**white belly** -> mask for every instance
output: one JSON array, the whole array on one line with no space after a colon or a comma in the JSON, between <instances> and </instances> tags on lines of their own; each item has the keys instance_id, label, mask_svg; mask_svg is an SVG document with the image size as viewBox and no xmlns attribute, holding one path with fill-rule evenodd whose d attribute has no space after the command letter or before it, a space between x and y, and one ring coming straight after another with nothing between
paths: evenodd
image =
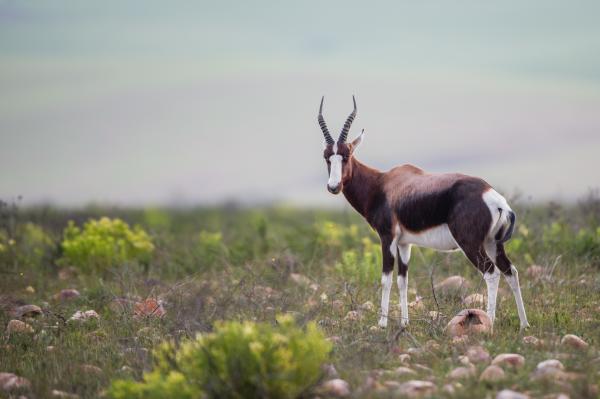
<instances>
[{"instance_id":1,"label":"white belly","mask_svg":"<svg viewBox=\"0 0 600 399\"><path fill-rule=\"evenodd\" d=\"M422 247L430 248L441 251L450 251L458 249L458 246L451 233L446 223L441 225L437 226L418 233L402 230L399 240L399 244L413 244Z\"/></svg>"}]
</instances>

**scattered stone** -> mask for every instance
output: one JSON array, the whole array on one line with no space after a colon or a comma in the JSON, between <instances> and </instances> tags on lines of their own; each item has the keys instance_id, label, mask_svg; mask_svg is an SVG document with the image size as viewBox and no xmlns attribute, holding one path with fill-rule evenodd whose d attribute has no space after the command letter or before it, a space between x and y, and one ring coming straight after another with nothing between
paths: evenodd
<instances>
[{"instance_id":1,"label":"scattered stone","mask_svg":"<svg viewBox=\"0 0 600 399\"><path fill-rule=\"evenodd\" d=\"M333 309L339 312L341 312L344 308L344 302L341 300L337 299L332 302L332 305Z\"/></svg>"},{"instance_id":2,"label":"scattered stone","mask_svg":"<svg viewBox=\"0 0 600 399\"><path fill-rule=\"evenodd\" d=\"M449 372L448 374L448 378L452 380L457 380L469 378L473 376L475 372L475 369L470 367L458 367Z\"/></svg>"},{"instance_id":3,"label":"scattered stone","mask_svg":"<svg viewBox=\"0 0 600 399\"><path fill-rule=\"evenodd\" d=\"M500 367L495 365L490 365L481 373L480 377L480 381L489 382L496 382L505 379L505 374L504 370Z\"/></svg>"},{"instance_id":4,"label":"scattered stone","mask_svg":"<svg viewBox=\"0 0 600 399\"><path fill-rule=\"evenodd\" d=\"M504 389L497 394L496 399L529 399L529 396L518 392L507 389Z\"/></svg>"},{"instance_id":5,"label":"scattered stone","mask_svg":"<svg viewBox=\"0 0 600 399\"><path fill-rule=\"evenodd\" d=\"M457 388L459 388L463 386L459 383L456 383L456 382L452 384L445 384L442 388L442 390L450 395L454 395L457 391Z\"/></svg>"},{"instance_id":6,"label":"scattered stone","mask_svg":"<svg viewBox=\"0 0 600 399\"><path fill-rule=\"evenodd\" d=\"M433 340L428 340L424 345L424 347L427 351L434 352L439 350L440 349L440 345L437 341Z\"/></svg>"},{"instance_id":7,"label":"scattered stone","mask_svg":"<svg viewBox=\"0 0 600 399\"><path fill-rule=\"evenodd\" d=\"M29 317L31 318L39 316L43 314L42 310L39 306L30 304L31 305L27 305L19 306L13 309L10 313L12 317L18 318Z\"/></svg>"},{"instance_id":8,"label":"scattered stone","mask_svg":"<svg viewBox=\"0 0 600 399\"><path fill-rule=\"evenodd\" d=\"M374 305L371 301L366 301L368 302L363 303L360 307L361 310L371 312L375 310L375 306Z\"/></svg>"},{"instance_id":9,"label":"scattered stone","mask_svg":"<svg viewBox=\"0 0 600 399\"><path fill-rule=\"evenodd\" d=\"M525 362L525 358L519 354L505 353L506 354L501 354L495 357L492 362L492 365L505 366L503 365L510 366L516 368L523 366Z\"/></svg>"},{"instance_id":10,"label":"scattered stone","mask_svg":"<svg viewBox=\"0 0 600 399\"><path fill-rule=\"evenodd\" d=\"M76 311L73 315L69 320L70 321L85 321L93 319L99 319L99 316L97 312L93 310L88 310L86 311Z\"/></svg>"},{"instance_id":11,"label":"scattered stone","mask_svg":"<svg viewBox=\"0 0 600 399\"><path fill-rule=\"evenodd\" d=\"M46 348L46 352L51 353L55 351L55 346L47 346Z\"/></svg>"},{"instance_id":12,"label":"scattered stone","mask_svg":"<svg viewBox=\"0 0 600 399\"><path fill-rule=\"evenodd\" d=\"M451 276L438 283L434 287L435 291L443 295L447 295L457 293L462 289L468 287L468 282L465 278L461 276L455 275L456 276Z\"/></svg>"},{"instance_id":13,"label":"scattered stone","mask_svg":"<svg viewBox=\"0 0 600 399\"><path fill-rule=\"evenodd\" d=\"M404 353L403 353L399 355L398 358L399 361L404 364L410 362L411 358L410 354Z\"/></svg>"},{"instance_id":14,"label":"scattered stone","mask_svg":"<svg viewBox=\"0 0 600 399\"><path fill-rule=\"evenodd\" d=\"M478 363L489 362L490 358L490 356L488 352L481 346L472 346L467 349L466 354L470 362L474 363Z\"/></svg>"},{"instance_id":15,"label":"scattered stone","mask_svg":"<svg viewBox=\"0 0 600 399\"><path fill-rule=\"evenodd\" d=\"M79 397L78 395L62 391L54 389L54 390L51 391L51 397L55 398L70 399L78 399Z\"/></svg>"},{"instance_id":16,"label":"scattered stone","mask_svg":"<svg viewBox=\"0 0 600 399\"><path fill-rule=\"evenodd\" d=\"M80 297L80 294L78 290L74 289L64 289L55 295L54 294L54 299L62 301L71 300Z\"/></svg>"},{"instance_id":17,"label":"scattered stone","mask_svg":"<svg viewBox=\"0 0 600 399\"><path fill-rule=\"evenodd\" d=\"M163 306L163 301L151 298L145 300L134 304L134 318L156 317L159 318L163 317L167 313Z\"/></svg>"},{"instance_id":18,"label":"scattered stone","mask_svg":"<svg viewBox=\"0 0 600 399\"><path fill-rule=\"evenodd\" d=\"M526 273L527 277L531 279L537 280L543 277L545 269L544 267L537 265L532 265L527 268Z\"/></svg>"},{"instance_id":19,"label":"scattered stone","mask_svg":"<svg viewBox=\"0 0 600 399\"><path fill-rule=\"evenodd\" d=\"M417 372L410 368L402 366L400 366L394 370L394 373L398 375L398 376L413 375L417 375Z\"/></svg>"},{"instance_id":20,"label":"scattered stone","mask_svg":"<svg viewBox=\"0 0 600 399\"><path fill-rule=\"evenodd\" d=\"M349 321L357 321L361 319L362 318L360 313L357 311L349 311L346 315L344 319L344 320Z\"/></svg>"},{"instance_id":21,"label":"scattered stone","mask_svg":"<svg viewBox=\"0 0 600 399\"><path fill-rule=\"evenodd\" d=\"M401 384L400 382L396 381L388 380L383 383L383 386L389 390L395 390L399 388Z\"/></svg>"},{"instance_id":22,"label":"scattered stone","mask_svg":"<svg viewBox=\"0 0 600 399\"><path fill-rule=\"evenodd\" d=\"M542 341L536 337L534 336L526 336L522 338L523 343L536 347L538 347L542 346Z\"/></svg>"},{"instance_id":23,"label":"scattered stone","mask_svg":"<svg viewBox=\"0 0 600 399\"><path fill-rule=\"evenodd\" d=\"M435 384L429 381L415 380L411 380L401 384L397 390L398 395L403 395L409 398L415 398L428 395L435 393L436 389Z\"/></svg>"},{"instance_id":24,"label":"scattered stone","mask_svg":"<svg viewBox=\"0 0 600 399\"><path fill-rule=\"evenodd\" d=\"M291 273L289 276L292 281L298 285L309 287L311 283L311 280L307 277L301 274L297 273Z\"/></svg>"},{"instance_id":25,"label":"scattered stone","mask_svg":"<svg viewBox=\"0 0 600 399\"><path fill-rule=\"evenodd\" d=\"M28 286L25 288L25 292L28 294L34 294L35 292L35 288L31 286Z\"/></svg>"},{"instance_id":26,"label":"scattered stone","mask_svg":"<svg viewBox=\"0 0 600 399\"><path fill-rule=\"evenodd\" d=\"M72 278L76 276L78 272L76 268L74 267L65 267L67 268L60 269L58 273L58 276L60 280L67 280Z\"/></svg>"},{"instance_id":27,"label":"scattered stone","mask_svg":"<svg viewBox=\"0 0 600 399\"><path fill-rule=\"evenodd\" d=\"M415 301L409 302L408 307L413 310L417 311L418 310L423 310L425 307L423 300L424 299L420 296L416 296L415 299Z\"/></svg>"},{"instance_id":28,"label":"scattered stone","mask_svg":"<svg viewBox=\"0 0 600 399\"><path fill-rule=\"evenodd\" d=\"M338 378L339 376L338 372L333 364L324 364L322 367L323 372L326 378L333 379Z\"/></svg>"},{"instance_id":29,"label":"scattered stone","mask_svg":"<svg viewBox=\"0 0 600 399\"><path fill-rule=\"evenodd\" d=\"M555 359L549 359L539 363L536 367L536 370L541 370L551 368L562 370L564 370L564 366L559 360Z\"/></svg>"},{"instance_id":30,"label":"scattered stone","mask_svg":"<svg viewBox=\"0 0 600 399\"><path fill-rule=\"evenodd\" d=\"M96 366L88 364L83 364L79 367L84 373L97 376L101 376L103 373L102 369Z\"/></svg>"},{"instance_id":31,"label":"scattered stone","mask_svg":"<svg viewBox=\"0 0 600 399\"><path fill-rule=\"evenodd\" d=\"M425 373L430 374L434 371L430 368L421 364L414 364L413 367L418 370Z\"/></svg>"},{"instance_id":32,"label":"scattered stone","mask_svg":"<svg viewBox=\"0 0 600 399\"><path fill-rule=\"evenodd\" d=\"M583 350L588 348L589 344L579 337L575 335L571 334L566 334L561 340L561 345L570 347L570 348Z\"/></svg>"},{"instance_id":33,"label":"scattered stone","mask_svg":"<svg viewBox=\"0 0 600 399\"><path fill-rule=\"evenodd\" d=\"M337 397L345 397L350 395L350 386L347 382L339 378L337 379L328 380L321 385L321 390L323 394L332 396Z\"/></svg>"},{"instance_id":34,"label":"scattered stone","mask_svg":"<svg viewBox=\"0 0 600 399\"><path fill-rule=\"evenodd\" d=\"M11 392L21 390L28 390L31 386L30 381L25 378L16 375L11 373L0 372L0 390L6 392Z\"/></svg>"},{"instance_id":35,"label":"scattered stone","mask_svg":"<svg viewBox=\"0 0 600 399\"><path fill-rule=\"evenodd\" d=\"M450 321L447 326L447 332L452 336L458 336L475 333L490 333L492 330L492 324L486 312L479 309L466 309L461 311L454 317Z\"/></svg>"},{"instance_id":36,"label":"scattered stone","mask_svg":"<svg viewBox=\"0 0 600 399\"><path fill-rule=\"evenodd\" d=\"M34 330L32 326L22 321L18 320L10 320L7 326L6 331L8 335L14 334L15 333L19 334L20 333L33 334Z\"/></svg>"},{"instance_id":37,"label":"scattered stone","mask_svg":"<svg viewBox=\"0 0 600 399\"><path fill-rule=\"evenodd\" d=\"M469 367L473 366L473 364L472 364L467 356L460 356L459 355L458 360L462 365Z\"/></svg>"},{"instance_id":38,"label":"scattered stone","mask_svg":"<svg viewBox=\"0 0 600 399\"><path fill-rule=\"evenodd\" d=\"M484 296L481 294L476 293L470 295L465 298L464 297L463 303L467 306L482 306L485 302Z\"/></svg>"},{"instance_id":39,"label":"scattered stone","mask_svg":"<svg viewBox=\"0 0 600 399\"><path fill-rule=\"evenodd\" d=\"M469 336L465 335L460 335L462 336L454 336L452 339L451 343L454 345L463 345L469 342Z\"/></svg>"}]
</instances>

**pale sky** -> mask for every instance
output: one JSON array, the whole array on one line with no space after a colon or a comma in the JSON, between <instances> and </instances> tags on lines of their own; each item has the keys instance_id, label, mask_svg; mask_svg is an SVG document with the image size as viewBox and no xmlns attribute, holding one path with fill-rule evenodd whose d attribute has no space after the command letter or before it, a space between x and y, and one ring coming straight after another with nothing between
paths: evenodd
<instances>
[{"instance_id":1,"label":"pale sky","mask_svg":"<svg viewBox=\"0 0 600 399\"><path fill-rule=\"evenodd\" d=\"M304 205L342 206L344 200L326 193L327 172L322 157L322 136L316 120L320 96L325 95L325 119L336 135L352 107L351 95L355 93L359 109L350 137L365 129L365 140L356 155L363 162L383 170L408 162L434 172L456 171L480 176L508 196L518 191L535 200L573 200L600 184L600 41L600 2L512 1L492 2L470 1L421 2L281 1L166 2L148 1L50 1L0 0L0 200L23 195L25 205L48 201L61 205L82 205L93 201L125 205L217 203L226 199L251 203L275 200Z\"/></svg>"}]
</instances>

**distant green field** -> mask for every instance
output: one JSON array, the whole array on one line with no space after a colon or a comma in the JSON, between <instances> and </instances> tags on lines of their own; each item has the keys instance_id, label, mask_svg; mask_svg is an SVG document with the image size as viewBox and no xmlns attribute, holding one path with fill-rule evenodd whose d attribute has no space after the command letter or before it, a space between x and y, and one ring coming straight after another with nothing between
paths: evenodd
<instances>
[{"instance_id":1,"label":"distant green field","mask_svg":"<svg viewBox=\"0 0 600 399\"><path fill-rule=\"evenodd\" d=\"M213 332L216 321L248 321L276 326L276 318L289 313L301 329L313 321L333 348L322 356L350 386L350 397L398 397L400 384L411 379L433 382L434 397L492 398L504 388L539 397L563 392L572 398L594 398L600 396L600 200L592 196L571 207L554 204L525 205L513 202L518 217L516 231L506 250L520 272L522 290L531 328L521 334L515 304L506 283L501 281L494 335L475 337L456 343L444 331L448 320L466 306L461 301L470 294L487 292L482 278L461 253L442 254L415 248L409 267L409 303L422 298L410 307L410 326L403 332L398 325L397 290L392 291L391 323L385 331L377 327L380 295L380 253L377 236L356 213L280 207L255 208L139 209L90 208L75 210L48 208L20 209L5 203L0 212L0 372L9 372L28 379L32 385L11 392L0 390L0 398L21 393L30 398L60 397L56 390L86 398L117 394L110 387L116 380L141 380L145 372L181 367L168 362L169 356L154 365L152 352L162 342L171 341L174 349L201 333ZM492 357L504 352L524 355L525 365L515 368L505 367L505 378L497 382L480 382L479 377L490 361L475 362L465 378L451 379L449 372L467 363L463 356L472 345L481 345ZM328 397L321 384L333 375L331 368L308 380L296 397ZM534 378L536 365L546 359L560 359L565 371L551 378ZM453 274L465 277L469 285L449 294L432 291L432 286ZM559 343L564 334L575 334L589 343L588 349L576 350ZM21 318L32 327L33 333L6 333L9 320ZM19 305L38 304L43 314L30 318L14 314ZM95 310L100 317L82 321L68 321L76 311ZM251 379L269 397L268 374ZM233 383L229 378L244 378L249 371L220 375L223 384ZM65 300L56 295L64 289L76 289L81 295ZM181 397L198 395L198 391L184 391L189 381L180 382ZM533 336L541 340L536 344L523 336ZM100 221L92 227L83 227L90 220ZM201 387L202 394L210 396L211 389ZM413 372L396 370L403 365Z\"/></svg>"}]
</instances>

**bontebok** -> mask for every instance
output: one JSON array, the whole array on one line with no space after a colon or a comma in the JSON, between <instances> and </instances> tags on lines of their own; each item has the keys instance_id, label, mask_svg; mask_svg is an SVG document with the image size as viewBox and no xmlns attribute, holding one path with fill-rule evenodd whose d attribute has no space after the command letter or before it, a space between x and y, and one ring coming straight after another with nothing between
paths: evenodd
<instances>
[{"instance_id":1,"label":"bontebok","mask_svg":"<svg viewBox=\"0 0 600 399\"><path fill-rule=\"evenodd\" d=\"M505 199L486 182L479 178L456 173L440 174L428 173L412 165L404 165L382 172L362 164L352 155L363 139L364 131L350 143L346 142L350 127L357 113L356 103L353 97L354 108L345 123L336 142L332 137L322 116L323 98L319 110L318 121L325 138L324 158L329 172L328 189L333 195L342 192L352 207L361 214L379 235L382 249L382 292L380 326L387 327L390 294L394 264L398 260L398 277L397 282L400 294L401 325L406 326L409 320L407 298L408 265L412 244L442 251L461 250L482 274L487 286L487 313L493 322L495 317L496 301L500 275L504 275L514 295L522 329L529 327L522 299L517 270L505 253L504 244L512 235L515 223L515 215Z\"/></svg>"}]
</instances>

